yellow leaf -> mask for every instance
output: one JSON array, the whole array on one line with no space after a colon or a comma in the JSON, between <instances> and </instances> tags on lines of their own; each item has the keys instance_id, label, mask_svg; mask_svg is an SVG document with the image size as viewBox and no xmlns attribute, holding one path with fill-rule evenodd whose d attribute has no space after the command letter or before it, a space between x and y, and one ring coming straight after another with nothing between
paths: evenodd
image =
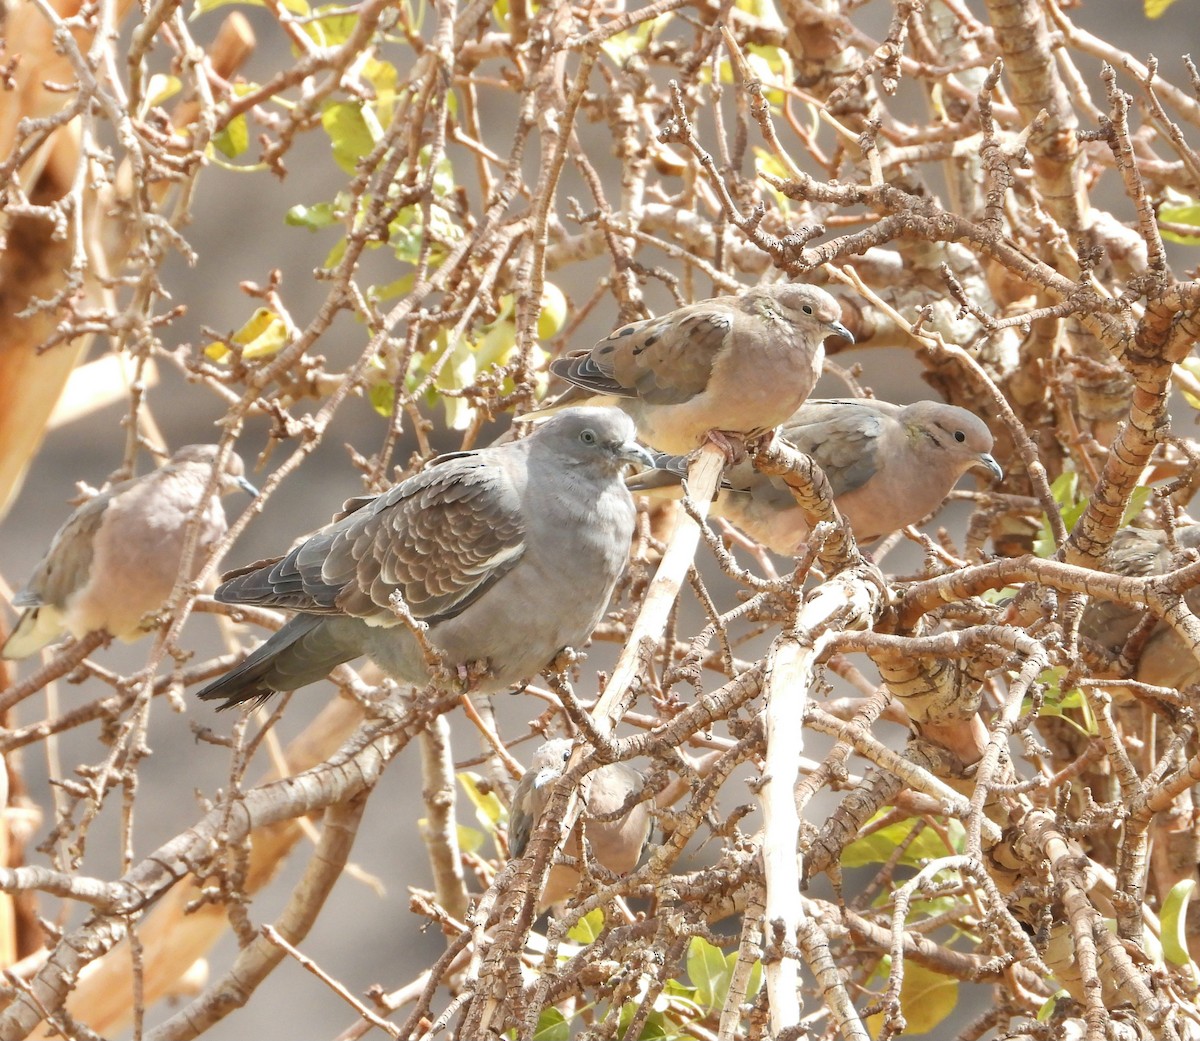
<instances>
[{"instance_id":1,"label":"yellow leaf","mask_svg":"<svg viewBox=\"0 0 1200 1041\"><path fill-rule=\"evenodd\" d=\"M250 319L228 339L243 347L243 358L251 361L269 357L277 353L288 341L288 332L286 323L268 308L263 307L256 310ZM205 355L216 361L225 361L231 352L224 343L215 341L205 346Z\"/></svg>"},{"instance_id":2,"label":"yellow leaf","mask_svg":"<svg viewBox=\"0 0 1200 1041\"><path fill-rule=\"evenodd\" d=\"M918 1036L930 1032L946 1019L956 1007L958 981L925 968L907 959L904 965L904 976L901 988L901 1010L906 1022L905 1036ZM883 1023L882 1015L869 1017L868 1027L873 1036L878 1037Z\"/></svg>"},{"instance_id":3,"label":"yellow leaf","mask_svg":"<svg viewBox=\"0 0 1200 1041\"><path fill-rule=\"evenodd\" d=\"M1193 377L1200 379L1200 358L1197 358L1189 356L1178 363L1180 367ZM1200 409L1200 398L1186 390L1183 390L1183 395L1188 404L1196 409Z\"/></svg>"},{"instance_id":4,"label":"yellow leaf","mask_svg":"<svg viewBox=\"0 0 1200 1041\"><path fill-rule=\"evenodd\" d=\"M1174 0L1144 0L1144 12L1147 17L1151 19L1156 19L1162 15L1174 2Z\"/></svg>"}]
</instances>

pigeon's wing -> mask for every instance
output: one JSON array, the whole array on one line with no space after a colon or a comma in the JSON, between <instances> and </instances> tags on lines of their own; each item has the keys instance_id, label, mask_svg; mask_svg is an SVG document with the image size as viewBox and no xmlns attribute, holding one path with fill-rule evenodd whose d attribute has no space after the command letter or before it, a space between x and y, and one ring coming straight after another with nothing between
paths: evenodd
<instances>
[{"instance_id":1,"label":"pigeon's wing","mask_svg":"<svg viewBox=\"0 0 1200 1041\"><path fill-rule=\"evenodd\" d=\"M727 345L736 312L721 297L674 311L660 317L634 322L617 329L589 351L574 352L551 363L551 371L592 394L640 399L651 404L676 404L685 402L706 391L718 356Z\"/></svg>"},{"instance_id":2,"label":"pigeon's wing","mask_svg":"<svg viewBox=\"0 0 1200 1041\"><path fill-rule=\"evenodd\" d=\"M397 592L415 618L431 623L459 614L516 565L527 548L519 487L508 467L516 457L507 454L499 461L482 453L459 453L435 464L311 536L286 556L229 577L217 590L218 600L284 608L309 613L347 614L377 624L394 624L396 617L389 600Z\"/></svg>"}]
</instances>

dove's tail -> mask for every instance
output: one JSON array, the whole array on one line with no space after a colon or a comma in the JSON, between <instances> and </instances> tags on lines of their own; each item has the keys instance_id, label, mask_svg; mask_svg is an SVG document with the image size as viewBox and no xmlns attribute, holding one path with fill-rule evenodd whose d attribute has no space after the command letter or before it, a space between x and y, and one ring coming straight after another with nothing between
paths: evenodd
<instances>
[{"instance_id":1,"label":"dove's tail","mask_svg":"<svg viewBox=\"0 0 1200 1041\"><path fill-rule=\"evenodd\" d=\"M203 700L226 699L217 708L224 709L249 701L262 702L277 692L294 690L324 677L336 666L359 655L360 649L323 616L301 614L294 617L254 651L240 664L222 677L200 690L197 696Z\"/></svg>"},{"instance_id":2,"label":"dove's tail","mask_svg":"<svg viewBox=\"0 0 1200 1041\"><path fill-rule=\"evenodd\" d=\"M61 612L50 605L31 606L23 612L16 626L0 650L0 657L7 659L21 659L33 654L63 634L65 628Z\"/></svg>"}]
</instances>

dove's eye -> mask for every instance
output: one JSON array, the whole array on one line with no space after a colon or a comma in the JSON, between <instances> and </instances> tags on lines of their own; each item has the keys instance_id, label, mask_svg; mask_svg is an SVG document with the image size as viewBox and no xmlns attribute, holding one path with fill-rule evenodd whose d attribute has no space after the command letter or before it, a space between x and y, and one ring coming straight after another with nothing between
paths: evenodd
<instances>
[{"instance_id":1,"label":"dove's eye","mask_svg":"<svg viewBox=\"0 0 1200 1041\"><path fill-rule=\"evenodd\" d=\"M579 436L581 442L587 445L593 445L597 443L597 437L594 431L589 428L582 431Z\"/></svg>"},{"instance_id":2,"label":"dove's eye","mask_svg":"<svg viewBox=\"0 0 1200 1041\"><path fill-rule=\"evenodd\" d=\"M956 430L954 433L954 437L956 441L960 443L965 442L966 436L964 432L960 430Z\"/></svg>"},{"instance_id":3,"label":"dove's eye","mask_svg":"<svg viewBox=\"0 0 1200 1041\"><path fill-rule=\"evenodd\" d=\"M813 315L813 309L811 305L805 305L801 308L806 315Z\"/></svg>"}]
</instances>

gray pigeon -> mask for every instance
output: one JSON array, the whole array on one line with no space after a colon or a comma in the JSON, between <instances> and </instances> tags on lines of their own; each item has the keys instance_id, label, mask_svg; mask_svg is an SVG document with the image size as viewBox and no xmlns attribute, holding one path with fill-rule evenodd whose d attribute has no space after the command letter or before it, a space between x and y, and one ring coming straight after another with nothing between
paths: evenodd
<instances>
[{"instance_id":1,"label":"gray pigeon","mask_svg":"<svg viewBox=\"0 0 1200 1041\"><path fill-rule=\"evenodd\" d=\"M633 795L642 791L643 779L636 769L623 762L600 766L583 780L580 791L586 837L595 861L615 874L626 874L636 867L650 837L653 820L649 802L639 802L622 817L609 821L588 820L617 813ZM573 742L567 739L555 739L545 743L535 752L531 765L519 782L513 796L509 820L509 848L512 859L523 856L532 833L547 803L550 786L561 776L571 753ZM566 898L576 889L580 878L578 870L561 864L552 867L539 902L543 908ZM577 860L581 855L579 840L574 833L563 851Z\"/></svg>"},{"instance_id":2,"label":"gray pigeon","mask_svg":"<svg viewBox=\"0 0 1200 1041\"><path fill-rule=\"evenodd\" d=\"M921 519L936 510L959 478L969 469L981 465L998 479L1004 474L990 452L994 440L984 422L963 408L932 401L921 401L904 406L872 399L830 399L805 402L779 430L783 437L816 461L830 480L837 507L863 544ZM730 467L711 513L724 517L775 552L785 556L799 552L809 533L808 520L781 479L765 477L746 461ZM656 470L635 474L627 483L637 493L679 495L686 472L686 457L663 456L656 459Z\"/></svg>"},{"instance_id":3,"label":"gray pigeon","mask_svg":"<svg viewBox=\"0 0 1200 1041\"><path fill-rule=\"evenodd\" d=\"M211 475L218 450L215 445L192 445L181 448L161 467L145 475L118 483L79 506L60 528L26 586L13 597L13 606L24 609L16 627L0 651L3 658L18 659L30 655L68 631L77 638L100 629L128 643L145 634L147 617L160 609L178 580L186 526L195 513ZM219 497L209 499L200 526L193 565L198 572L208 551L228 530ZM222 495L240 487L254 495L258 492L245 478L241 457L230 453L217 490Z\"/></svg>"},{"instance_id":4,"label":"gray pigeon","mask_svg":"<svg viewBox=\"0 0 1200 1041\"><path fill-rule=\"evenodd\" d=\"M390 604L397 595L413 618L428 625L427 636L447 667L481 693L519 685L544 669L565 646L579 647L591 635L627 562L636 510L621 477L624 465L649 463L649 453L636 443L633 423L616 409L584 408L567 411L534 429L526 439L443 456L379 497L350 500L348 511L283 557L257 563L229 576L216 592L217 600L287 609L298 613L233 670L198 693L202 699L224 699L221 708L303 686L326 676L336 665L365 654L390 675L413 684L431 680L418 642Z\"/></svg>"},{"instance_id":5,"label":"gray pigeon","mask_svg":"<svg viewBox=\"0 0 1200 1041\"><path fill-rule=\"evenodd\" d=\"M1200 664L1182 639L1166 624L1160 622L1155 626L1141 652L1134 676L1140 682L1177 689L1200 682ZM1170 568L1172 556L1167 546L1164 532L1157 529L1124 528L1116 533L1105 564L1106 570L1117 575L1139 578L1162 574ZM1137 607L1096 599L1089 604L1081 620L1080 633L1099 643L1114 654L1119 652L1145 612ZM1200 523L1177 528L1177 541L1181 549L1200 550ZM1187 593L1186 601L1193 612L1200 610L1200 586Z\"/></svg>"},{"instance_id":6,"label":"gray pigeon","mask_svg":"<svg viewBox=\"0 0 1200 1041\"><path fill-rule=\"evenodd\" d=\"M575 352L551 362L550 370L574 385L539 412L586 402L619 406L634 419L641 440L664 452L686 454L709 438L729 451L728 434L744 439L759 436L783 422L807 398L822 370L825 338L835 334L853 343L855 339L841 322L841 307L835 298L819 287L794 282L753 287L738 295L713 298L619 328L588 351Z\"/></svg>"}]
</instances>

